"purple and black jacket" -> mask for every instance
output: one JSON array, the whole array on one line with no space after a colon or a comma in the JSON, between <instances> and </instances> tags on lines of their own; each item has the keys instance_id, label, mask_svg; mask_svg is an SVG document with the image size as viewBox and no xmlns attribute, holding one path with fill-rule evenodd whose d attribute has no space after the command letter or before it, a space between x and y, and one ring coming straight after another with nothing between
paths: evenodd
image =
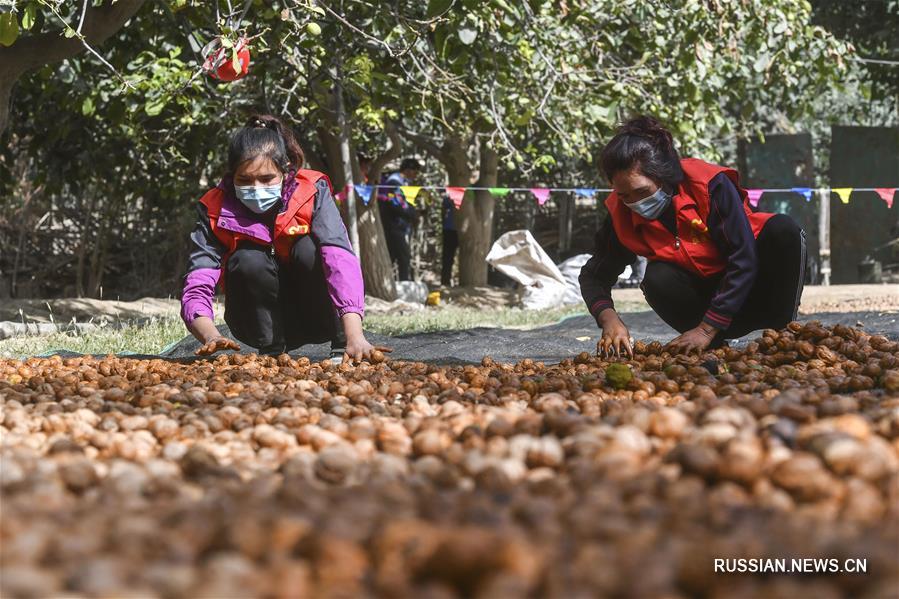
<instances>
[{"instance_id":1,"label":"purple and black jacket","mask_svg":"<svg viewBox=\"0 0 899 599\"><path fill-rule=\"evenodd\" d=\"M360 264L352 249L346 229L333 197L327 180L323 178L315 184L316 191L309 232L320 254L330 298L340 318L347 313L357 313L364 317L364 287ZM191 246L181 299L181 317L188 326L199 316L213 317L213 300L227 250L212 231L206 205L197 201L197 221L190 235ZM253 213L236 198L232 178L226 177L216 186L224 192L224 199L218 223L220 227L248 235L263 245L271 245L273 240L273 222L266 222L266 216ZM298 183L291 172L282 190L280 211L284 211Z\"/></svg>"}]
</instances>

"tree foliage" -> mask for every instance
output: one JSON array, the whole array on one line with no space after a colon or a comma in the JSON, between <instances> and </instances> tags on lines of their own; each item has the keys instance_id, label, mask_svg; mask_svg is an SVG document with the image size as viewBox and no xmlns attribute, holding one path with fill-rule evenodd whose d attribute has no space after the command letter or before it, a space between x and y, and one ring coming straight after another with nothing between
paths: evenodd
<instances>
[{"instance_id":1,"label":"tree foliage","mask_svg":"<svg viewBox=\"0 0 899 599\"><path fill-rule=\"evenodd\" d=\"M570 167L588 168L595 152L621 119L633 113L654 113L672 127L684 152L715 159L725 138L763 132L773 110L793 120L808 114L816 97L844 74L852 49L811 20L811 6L804 0L681 0L674 2L627 0L400 0L389 2L286 0L241 2L185 0L146 3L122 29L89 52L90 31L79 33L82 5L54 0L16 0L13 4L18 36L0 51L11 57L42 40L47 44L64 40L70 55L19 70L0 166L4 219L29 223L24 240L11 233L2 242L32 257L55 235L69 240L58 251L82 255L76 282L69 280L71 261L48 259L31 270L47 284L42 293L63 293L65 284L78 293L96 295L104 282L123 294L176 293L193 201L221 175L226 136L253 109L284 116L298 132L313 166L328 171L339 188L344 182L337 145L334 84L339 79L347 102L352 150L376 156L375 172L403 151L418 150L434 157L450 184L557 181L572 185ZM492 239L493 198L484 193L467 199L460 212L463 283L483 283L487 273L482 259ZM232 83L214 82L201 73L201 48L216 35L234 42L240 35L253 36L250 76ZM370 233L362 259L383 266L385 253L377 210L360 208L360 220ZM108 10L116 4L94 0L89 10ZM8 22L0 33L0 43L10 42Z\"/></svg>"}]
</instances>

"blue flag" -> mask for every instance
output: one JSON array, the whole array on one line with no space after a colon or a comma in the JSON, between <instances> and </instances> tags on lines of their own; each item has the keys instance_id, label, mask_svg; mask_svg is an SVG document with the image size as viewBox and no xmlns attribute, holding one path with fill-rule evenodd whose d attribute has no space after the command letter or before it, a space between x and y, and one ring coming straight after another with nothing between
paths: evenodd
<instances>
[{"instance_id":1,"label":"blue flag","mask_svg":"<svg viewBox=\"0 0 899 599\"><path fill-rule=\"evenodd\" d=\"M355 184L354 187L356 193L362 200L363 204L367 206L370 201L373 189L372 185Z\"/></svg>"},{"instance_id":2,"label":"blue flag","mask_svg":"<svg viewBox=\"0 0 899 599\"><path fill-rule=\"evenodd\" d=\"M812 189L805 187L795 187L791 190L804 196L806 201L811 201Z\"/></svg>"},{"instance_id":3,"label":"blue flag","mask_svg":"<svg viewBox=\"0 0 899 599\"><path fill-rule=\"evenodd\" d=\"M575 190L576 195L583 197L592 197L596 194L596 189L590 188L579 188Z\"/></svg>"}]
</instances>

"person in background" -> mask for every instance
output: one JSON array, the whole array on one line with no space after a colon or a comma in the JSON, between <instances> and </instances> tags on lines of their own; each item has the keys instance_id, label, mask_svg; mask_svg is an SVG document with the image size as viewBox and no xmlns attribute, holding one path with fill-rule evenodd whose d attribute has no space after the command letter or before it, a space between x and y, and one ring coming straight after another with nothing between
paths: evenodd
<instances>
[{"instance_id":1,"label":"person in background","mask_svg":"<svg viewBox=\"0 0 899 599\"><path fill-rule=\"evenodd\" d=\"M441 280L442 285L447 286L451 286L453 265L458 247L458 233L455 225L454 216L455 208L448 196L444 196L442 203L442 257Z\"/></svg>"},{"instance_id":2,"label":"person in background","mask_svg":"<svg viewBox=\"0 0 899 599\"><path fill-rule=\"evenodd\" d=\"M378 190L379 208L385 233L389 254L398 271L398 281L412 281L410 239L413 227L417 220L417 210L405 200L400 187L413 184L420 172L421 166L416 159L408 158L402 161L399 170L384 177Z\"/></svg>"},{"instance_id":3,"label":"person in background","mask_svg":"<svg viewBox=\"0 0 899 599\"><path fill-rule=\"evenodd\" d=\"M610 291L619 274L640 255L649 258L641 288L650 307L680 335L667 346L671 352L700 352L762 328L780 329L795 319L803 287L806 252L804 231L787 215L753 212L735 170L693 158L680 159L670 132L652 117L639 117L626 122L602 151L599 164L614 190L605 203L610 214L596 236L594 256L584 265L579 278L583 298L602 331L600 346L604 353L632 352L629 332L614 308Z\"/></svg>"},{"instance_id":4,"label":"person in background","mask_svg":"<svg viewBox=\"0 0 899 599\"><path fill-rule=\"evenodd\" d=\"M225 294L225 321L235 339L265 354L279 354L309 343L331 342L332 358L357 361L370 356L375 349L363 335L364 293L360 264L349 242L347 232L333 199L329 181L323 173L301 168L305 159L292 131L272 115L256 115L232 135L228 149L227 171L218 185L204 194L197 204L197 220L190 237L191 247L181 300L181 315L189 331L203 344L196 354L207 355L223 349L240 349L238 344L220 334L215 325L212 304L217 285Z\"/></svg>"}]
</instances>

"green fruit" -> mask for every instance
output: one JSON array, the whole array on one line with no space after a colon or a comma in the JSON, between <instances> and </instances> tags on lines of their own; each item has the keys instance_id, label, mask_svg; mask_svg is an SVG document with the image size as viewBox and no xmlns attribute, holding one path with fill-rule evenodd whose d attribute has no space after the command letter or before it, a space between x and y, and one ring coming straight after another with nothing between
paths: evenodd
<instances>
[{"instance_id":1,"label":"green fruit","mask_svg":"<svg viewBox=\"0 0 899 599\"><path fill-rule=\"evenodd\" d=\"M7 46L11 46L17 39L19 32L19 27L17 17L12 13L7 13L3 14L0 14L0 45Z\"/></svg>"},{"instance_id":2,"label":"green fruit","mask_svg":"<svg viewBox=\"0 0 899 599\"><path fill-rule=\"evenodd\" d=\"M311 22L306 25L306 32L313 36L320 36L322 31L320 25L314 22Z\"/></svg>"},{"instance_id":3,"label":"green fruit","mask_svg":"<svg viewBox=\"0 0 899 599\"><path fill-rule=\"evenodd\" d=\"M633 373L627 365L619 363L613 363L606 368L605 373L606 380L614 389L624 389L633 379Z\"/></svg>"}]
</instances>

